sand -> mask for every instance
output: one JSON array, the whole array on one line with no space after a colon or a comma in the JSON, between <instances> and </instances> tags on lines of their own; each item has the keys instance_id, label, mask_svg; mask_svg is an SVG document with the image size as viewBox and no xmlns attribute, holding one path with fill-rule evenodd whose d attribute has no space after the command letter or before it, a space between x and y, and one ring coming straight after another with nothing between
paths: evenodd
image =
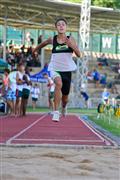
<instances>
[{"instance_id":1,"label":"sand","mask_svg":"<svg viewBox=\"0 0 120 180\"><path fill-rule=\"evenodd\" d=\"M1 180L120 180L120 150L112 149L81 149L77 150L71 149L60 149L50 148L30 147L2 147L1 150L2 154L1 155Z\"/></svg>"}]
</instances>

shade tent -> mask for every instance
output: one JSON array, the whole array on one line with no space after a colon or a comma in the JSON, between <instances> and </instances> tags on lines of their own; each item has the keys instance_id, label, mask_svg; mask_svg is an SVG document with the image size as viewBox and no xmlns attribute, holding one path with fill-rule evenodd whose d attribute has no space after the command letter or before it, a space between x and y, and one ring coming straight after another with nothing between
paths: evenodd
<instances>
[{"instance_id":1,"label":"shade tent","mask_svg":"<svg viewBox=\"0 0 120 180\"><path fill-rule=\"evenodd\" d=\"M4 67L8 67L8 63L3 60L4 59L0 58L0 68L1 66Z\"/></svg>"},{"instance_id":2,"label":"shade tent","mask_svg":"<svg viewBox=\"0 0 120 180\"><path fill-rule=\"evenodd\" d=\"M30 75L30 78L32 82L46 83L48 81L43 77L43 73L48 73L49 77L50 75L50 71L49 73L48 68L46 65L41 71L33 75Z\"/></svg>"},{"instance_id":3,"label":"shade tent","mask_svg":"<svg viewBox=\"0 0 120 180\"><path fill-rule=\"evenodd\" d=\"M0 59L0 73L3 73L4 69L7 68L8 68L8 63L6 62L1 58Z\"/></svg>"}]
</instances>

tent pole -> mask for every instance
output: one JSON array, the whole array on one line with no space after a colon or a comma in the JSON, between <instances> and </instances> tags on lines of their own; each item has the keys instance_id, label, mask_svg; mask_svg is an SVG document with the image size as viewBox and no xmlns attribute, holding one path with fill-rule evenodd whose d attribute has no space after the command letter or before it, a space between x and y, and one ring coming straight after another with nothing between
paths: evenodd
<instances>
[{"instance_id":1,"label":"tent pole","mask_svg":"<svg viewBox=\"0 0 120 180\"><path fill-rule=\"evenodd\" d=\"M41 68L45 67L44 66L44 63L45 51L43 47L41 50ZM45 31L46 30L42 29L42 42L44 39ZM43 26L43 28L44 28L44 27Z\"/></svg>"},{"instance_id":2,"label":"tent pole","mask_svg":"<svg viewBox=\"0 0 120 180\"><path fill-rule=\"evenodd\" d=\"M7 33L7 18L5 17L4 21L4 25L3 38L3 45L4 43L3 50L3 58L6 62L6 47Z\"/></svg>"},{"instance_id":3,"label":"tent pole","mask_svg":"<svg viewBox=\"0 0 120 180\"><path fill-rule=\"evenodd\" d=\"M22 44L25 45L25 28L23 28L22 39Z\"/></svg>"}]
</instances>

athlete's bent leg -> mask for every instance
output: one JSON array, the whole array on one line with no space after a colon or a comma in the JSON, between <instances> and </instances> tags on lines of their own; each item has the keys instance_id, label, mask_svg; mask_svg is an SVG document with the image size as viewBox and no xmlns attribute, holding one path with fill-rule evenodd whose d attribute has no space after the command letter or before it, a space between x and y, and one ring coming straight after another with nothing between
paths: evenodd
<instances>
[{"instance_id":1,"label":"athlete's bent leg","mask_svg":"<svg viewBox=\"0 0 120 180\"><path fill-rule=\"evenodd\" d=\"M61 90L62 86L62 82L61 77L56 77L54 81L55 82L55 86L54 99L54 109L56 112L59 108L61 100L62 95Z\"/></svg>"}]
</instances>

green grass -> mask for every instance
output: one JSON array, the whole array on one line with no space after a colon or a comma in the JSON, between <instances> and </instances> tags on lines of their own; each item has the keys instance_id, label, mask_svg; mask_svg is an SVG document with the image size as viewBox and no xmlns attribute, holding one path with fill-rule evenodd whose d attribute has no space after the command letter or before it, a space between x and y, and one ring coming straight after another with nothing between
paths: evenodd
<instances>
[{"instance_id":1,"label":"green grass","mask_svg":"<svg viewBox=\"0 0 120 180\"><path fill-rule=\"evenodd\" d=\"M97 125L101 126L102 128L107 130L113 134L120 137L120 119L118 120L119 119L113 116L109 125L109 121L108 117L104 117L106 118L102 119L103 118L97 119L96 116L97 118L97 114L93 114L95 115L90 115L88 116L90 120L94 121Z\"/></svg>"},{"instance_id":2,"label":"green grass","mask_svg":"<svg viewBox=\"0 0 120 180\"><path fill-rule=\"evenodd\" d=\"M97 119L97 110L95 109L82 109L76 108L72 109L74 108L69 108L68 111L70 113L74 113L83 115L87 115L89 118L91 120L97 124L98 125L107 130L113 134L119 136L120 138L120 117L119 120L115 117L113 116L110 124L109 125L109 121L108 117L105 117L105 119ZM29 112L41 112L41 113L45 112L49 112L49 109L47 108L37 108L33 111L31 107L30 107L26 110Z\"/></svg>"}]
</instances>

